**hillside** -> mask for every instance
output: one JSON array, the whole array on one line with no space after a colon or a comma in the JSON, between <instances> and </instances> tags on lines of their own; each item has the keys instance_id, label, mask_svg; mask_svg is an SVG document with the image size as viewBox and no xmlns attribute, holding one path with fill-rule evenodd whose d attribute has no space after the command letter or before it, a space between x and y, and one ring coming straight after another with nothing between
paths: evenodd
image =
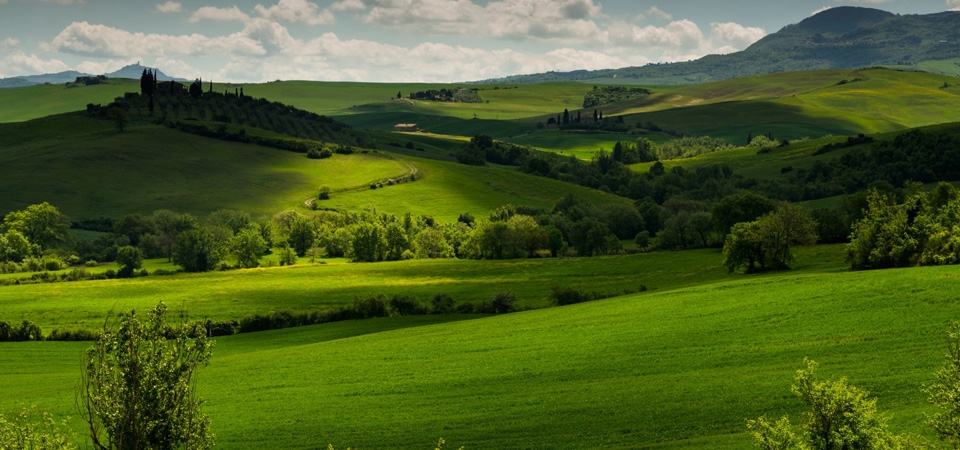
<instances>
[{"instance_id":1,"label":"hillside","mask_svg":"<svg viewBox=\"0 0 960 450\"><path fill-rule=\"evenodd\" d=\"M471 448L585 449L590 448L751 448L744 420L762 415L799 414L802 403L788 391L794 373L806 356L822 363L822 377L845 377L878 397L879 410L893 413L892 429L931 435L922 424L923 414L932 411L919 388L941 364L946 324L960 312L953 290L945 281L956 277L952 267L863 272L752 277L674 291L638 294L577 305L442 324L419 318L376 319L218 338L211 366L198 371L200 393L205 399L219 448L323 448L326 444L383 449L427 448L441 436L451 444ZM60 416L74 415L74 389L80 370L77 356L83 343L0 343L0 360L9 370L0 384L0 410L10 410L15 401L35 404Z\"/></svg>"},{"instance_id":2,"label":"hillside","mask_svg":"<svg viewBox=\"0 0 960 450\"><path fill-rule=\"evenodd\" d=\"M370 151L310 160L304 154L256 145L212 139L145 122L136 122L126 131L118 134L112 122L75 113L4 126L0 139L0 163L5 174L0 180L0 214L49 200L74 219L120 216L136 212L145 213L164 208L201 215L223 208L244 210L254 214L271 214L302 205L305 199L314 197L320 185L328 185L336 192L329 206L348 209L376 206L383 211L431 215L441 220L452 221L465 212L484 217L490 210L507 203L545 208L550 208L561 197L573 191L597 203L626 201L610 194L496 168L467 168L458 164ZM408 175L412 166L422 166L422 181L372 191L366 187L373 181Z\"/></svg>"},{"instance_id":3,"label":"hillside","mask_svg":"<svg viewBox=\"0 0 960 450\"><path fill-rule=\"evenodd\" d=\"M935 66L929 62L956 59L960 54L960 42L956 37L960 29L956 11L924 15L894 15L877 9L854 7L836 7L824 11L797 24L787 26L776 33L769 35L742 51L726 55L709 55L694 61L591 71L559 72L514 76L480 81L479 84L555 82L559 81L612 82L623 84L692 84L771 73L802 70L856 68L874 66L920 67L953 75L960 74L956 65Z\"/></svg>"}]
</instances>

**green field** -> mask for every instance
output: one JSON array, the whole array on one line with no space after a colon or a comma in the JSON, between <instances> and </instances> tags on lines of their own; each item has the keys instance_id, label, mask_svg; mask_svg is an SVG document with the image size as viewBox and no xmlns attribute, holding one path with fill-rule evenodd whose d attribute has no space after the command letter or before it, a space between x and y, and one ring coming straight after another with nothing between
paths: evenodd
<instances>
[{"instance_id":1,"label":"green field","mask_svg":"<svg viewBox=\"0 0 960 450\"><path fill-rule=\"evenodd\" d=\"M218 209L244 210L254 214L273 214L285 209L302 207L305 200L316 195L321 184L330 186L335 192L331 200L321 206L352 209L374 206L380 210L397 214L431 215L444 221L454 221L462 212L484 217L490 210L507 203L550 209L566 193L576 193L596 203L626 201L620 198L589 189L493 167L478 168L385 152L356 153L319 160L308 159L302 154L248 144L231 143L193 135L150 124L138 124L119 134L108 121L91 119L75 113L4 126L5 134L0 135L0 162L6 173L0 181L0 214L48 200L71 218L119 217L131 213L149 213L160 208L203 215ZM424 179L411 183L370 191L369 182L407 175L417 169ZM437 138L415 137L419 146L427 146L439 155L453 148L448 142ZM392 136L379 138L392 141Z\"/></svg>"},{"instance_id":2,"label":"green field","mask_svg":"<svg viewBox=\"0 0 960 450\"><path fill-rule=\"evenodd\" d=\"M303 264L295 266L125 279L0 287L0 320L16 323L26 319L39 324L48 332L56 327L93 329L101 325L103 317L110 312L134 308L145 309L162 300L175 308L183 308L196 318L239 319L248 314L287 310L307 312L351 303L357 296L408 294L426 302L438 293L447 293L459 302L481 303L497 292L508 290L516 293L519 307L548 307L550 290L553 286L569 287L609 295L638 291L643 283L649 290L664 290L734 278L722 266L722 257L716 249L674 253L658 253L589 258L494 261L457 260L444 259L368 264L346 264L335 260L327 264ZM835 271L844 269L842 249L836 245L801 249L796 267L801 272ZM174 268L157 260L153 268Z\"/></svg>"},{"instance_id":3,"label":"green field","mask_svg":"<svg viewBox=\"0 0 960 450\"><path fill-rule=\"evenodd\" d=\"M364 448L426 448L440 436L455 446L471 448L753 448L743 420L765 414L800 413L800 402L788 392L793 373L807 356L822 363L822 376L844 376L878 396L880 409L894 413L893 429L930 435L921 425L923 413L931 410L919 388L940 365L945 324L960 313L954 287L958 275L952 267L865 272L797 273L736 279L682 289L650 292L583 304L438 325L439 318L395 318L333 324L219 338L211 366L199 372L199 389L206 399L219 448L313 448L331 444ZM9 370L0 375L0 410L11 410L21 403L35 404L61 415L73 415L73 389L79 374L80 344L64 343L0 344L0 359Z\"/></svg>"}]
</instances>

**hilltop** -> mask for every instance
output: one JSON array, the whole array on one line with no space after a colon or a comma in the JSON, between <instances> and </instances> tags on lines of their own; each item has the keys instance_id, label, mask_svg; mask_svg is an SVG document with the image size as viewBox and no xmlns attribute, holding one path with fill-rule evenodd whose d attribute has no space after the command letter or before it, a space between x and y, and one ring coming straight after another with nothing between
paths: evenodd
<instances>
[{"instance_id":1,"label":"hilltop","mask_svg":"<svg viewBox=\"0 0 960 450\"><path fill-rule=\"evenodd\" d=\"M96 75L71 70L54 73L4 78L0 78L0 88L15 88L49 84L61 84L72 82L78 78L85 77L96 77ZM161 81L173 81L186 82L188 80L167 75L158 69L137 64L128 65L114 72L102 74L108 78L116 78L139 79L144 70L157 70L157 78Z\"/></svg>"},{"instance_id":2,"label":"hilltop","mask_svg":"<svg viewBox=\"0 0 960 450\"><path fill-rule=\"evenodd\" d=\"M857 7L839 7L829 9L769 35L742 51L726 55L709 55L694 61L591 71L557 72L515 76L479 81L483 84L500 83L531 83L561 81L606 82L645 84L693 84L756 75L801 70L857 68L871 66L895 66L951 74L960 74L960 68L953 59L960 57L960 42L956 38L960 29L957 13L952 11L925 15L897 15L876 9Z\"/></svg>"}]
</instances>

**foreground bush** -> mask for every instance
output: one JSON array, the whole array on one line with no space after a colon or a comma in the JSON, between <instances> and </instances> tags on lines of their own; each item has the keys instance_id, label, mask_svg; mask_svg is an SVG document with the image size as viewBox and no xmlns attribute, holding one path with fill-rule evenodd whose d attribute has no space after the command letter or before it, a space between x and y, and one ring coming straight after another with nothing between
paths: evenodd
<instances>
[{"instance_id":1,"label":"foreground bush","mask_svg":"<svg viewBox=\"0 0 960 450\"><path fill-rule=\"evenodd\" d=\"M77 448L70 443L74 438L68 432L64 431L67 427L65 422L58 423L47 413L43 413L38 420L31 417L35 415L31 409L22 409L19 414L9 419L0 414L0 449L7 450L72 450Z\"/></svg>"}]
</instances>

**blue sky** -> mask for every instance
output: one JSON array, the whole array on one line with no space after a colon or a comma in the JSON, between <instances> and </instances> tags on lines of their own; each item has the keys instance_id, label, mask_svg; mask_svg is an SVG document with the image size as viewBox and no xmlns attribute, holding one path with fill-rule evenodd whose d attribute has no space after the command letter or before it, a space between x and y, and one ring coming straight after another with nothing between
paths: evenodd
<instances>
[{"instance_id":1,"label":"blue sky","mask_svg":"<svg viewBox=\"0 0 960 450\"><path fill-rule=\"evenodd\" d=\"M623 1L577 0L210 0L204 1L0 0L0 77L77 70L96 74L109 72L134 62L157 67L174 76L241 82L299 79L380 82L458 82L525 73L607 68L687 60L708 54L736 52L786 25L797 22L822 9L846 5L873 7L901 14L924 14L960 8L960 0L805 0L783 1L753 0L706 1L698 0Z\"/></svg>"}]
</instances>

